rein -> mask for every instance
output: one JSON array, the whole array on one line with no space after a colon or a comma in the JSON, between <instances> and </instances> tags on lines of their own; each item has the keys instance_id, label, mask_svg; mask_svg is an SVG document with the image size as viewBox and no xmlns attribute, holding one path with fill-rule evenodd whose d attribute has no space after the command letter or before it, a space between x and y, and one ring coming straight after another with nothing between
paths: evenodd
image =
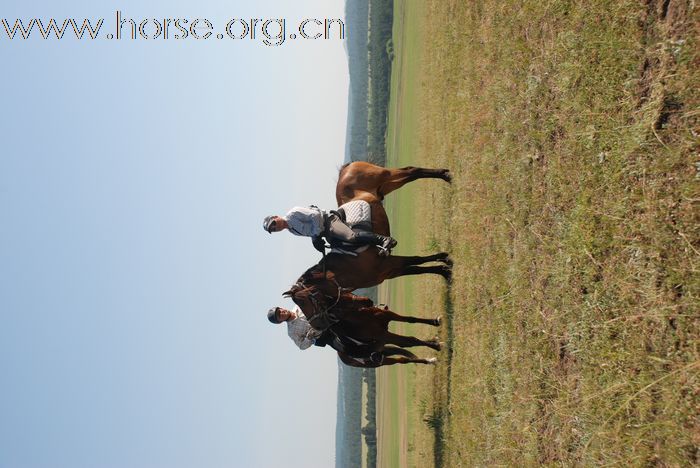
<instances>
[{"instance_id":1,"label":"rein","mask_svg":"<svg viewBox=\"0 0 700 468\"><path fill-rule=\"evenodd\" d=\"M313 292L308 293L308 297L315 312L312 317L308 318L309 323L318 330L325 331L341 320L329 311L339 303L342 295L343 289L335 279L330 279L337 286L337 296L331 306L325 307L325 301L318 296L330 297L321 292L314 286L308 286L301 280L294 285L304 289L309 289L313 288Z\"/></svg>"}]
</instances>

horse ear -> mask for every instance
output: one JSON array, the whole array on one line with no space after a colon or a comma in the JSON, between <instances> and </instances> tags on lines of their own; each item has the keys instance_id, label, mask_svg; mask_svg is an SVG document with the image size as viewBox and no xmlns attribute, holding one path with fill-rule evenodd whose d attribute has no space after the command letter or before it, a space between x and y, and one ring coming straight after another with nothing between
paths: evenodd
<instances>
[{"instance_id":1,"label":"horse ear","mask_svg":"<svg viewBox=\"0 0 700 468\"><path fill-rule=\"evenodd\" d=\"M283 292L282 296L285 298L291 297L293 293L291 292L293 291L290 290Z\"/></svg>"}]
</instances>

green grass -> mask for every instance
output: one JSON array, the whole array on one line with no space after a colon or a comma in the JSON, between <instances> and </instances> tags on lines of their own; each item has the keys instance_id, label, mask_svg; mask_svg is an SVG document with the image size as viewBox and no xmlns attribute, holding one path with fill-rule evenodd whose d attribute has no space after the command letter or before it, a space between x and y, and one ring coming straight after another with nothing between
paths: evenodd
<instances>
[{"instance_id":1,"label":"green grass","mask_svg":"<svg viewBox=\"0 0 700 468\"><path fill-rule=\"evenodd\" d=\"M407 436L405 452L380 460L384 467L405 456L408 465L422 466L434 462L445 466L540 465L645 465L686 466L698 462L699 329L700 195L698 188L699 74L698 36L691 26L699 20L687 2L503 2L396 2L392 87L387 144L388 166L414 165L452 168L455 178L451 188L436 181L418 181L389 196L387 204L400 253L450 249L455 260L455 279L447 295L438 279L391 280L386 287L409 312L428 316L436 306L454 311L441 332L453 352L442 351L438 368L402 370L409 392L390 410L406 412Z\"/></svg>"},{"instance_id":2,"label":"green grass","mask_svg":"<svg viewBox=\"0 0 700 468\"><path fill-rule=\"evenodd\" d=\"M416 118L418 114L416 88L420 86L421 66L420 58L422 50L419 46L423 37L421 29L421 3L408 3L399 1L395 3L394 22L394 35L393 42L396 53L392 69L389 105L389 123L386 136L387 158L387 166L400 163L407 165L416 157L417 150L412 137L419 129L420 123Z\"/></svg>"}]
</instances>

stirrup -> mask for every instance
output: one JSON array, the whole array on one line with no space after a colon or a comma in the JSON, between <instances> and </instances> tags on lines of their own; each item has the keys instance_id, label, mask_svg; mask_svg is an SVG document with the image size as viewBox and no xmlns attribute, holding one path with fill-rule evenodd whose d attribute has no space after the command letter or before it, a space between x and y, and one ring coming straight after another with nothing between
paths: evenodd
<instances>
[{"instance_id":1,"label":"stirrup","mask_svg":"<svg viewBox=\"0 0 700 468\"><path fill-rule=\"evenodd\" d=\"M397 241L392 237L386 236L383 240L382 244L377 246L379 250L379 256L386 256L390 255L392 249L397 245Z\"/></svg>"},{"instance_id":2,"label":"stirrup","mask_svg":"<svg viewBox=\"0 0 700 468\"><path fill-rule=\"evenodd\" d=\"M378 253L379 256L386 257L390 255L391 254L391 250L382 246L377 245Z\"/></svg>"},{"instance_id":3,"label":"stirrup","mask_svg":"<svg viewBox=\"0 0 700 468\"><path fill-rule=\"evenodd\" d=\"M392 237L388 237L388 241L386 243L386 248L389 250L393 249L398 244L397 240Z\"/></svg>"}]
</instances>

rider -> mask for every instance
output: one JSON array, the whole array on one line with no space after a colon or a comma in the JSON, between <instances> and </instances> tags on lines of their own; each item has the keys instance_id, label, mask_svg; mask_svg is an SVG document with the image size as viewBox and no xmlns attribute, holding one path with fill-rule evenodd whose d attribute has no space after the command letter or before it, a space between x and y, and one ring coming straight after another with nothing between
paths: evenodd
<instances>
[{"instance_id":1,"label":"rider","mask_svg":"<svg viewBox=\"0 0 700 468\"><path fill-rule=\"evenodd\" d=\"M304 315L298 307L293 311L280 307L274 307L268 310L267 316L269 321L274 324L287 323L289 337L293 340L300 350L304 350L308 348L312 345L324 347L328 344L338 351L345 351L345 347L341 339L332 335L329 331L322 332L313 328ZM371 352L368 356L360 357L346 355L345 360L354 362L362 366L367 363L374 364L381 364L383 357L382 352ZM355 347L355 351L362 351L363 344L353 340Z\"/></svg>"},{"instance_id":2,"label":"rider","mask_svg":"<svg viewBox=\"0 0 700 468\"><path fill-rule=\"evenodd\" d=\"M269 321L274 324L287 323L287 327L288 335L301 350L305 350L312 345L321 346L326 346L326 337L322 335L325 333L313 328L298 307L293 311L279 307L273 307L268 312L267 316Z\"/></svg>"},{"instance_id":3,"label":"rider","mask_svg":"<svg viewBox=\"0 0 700 468\"><path fill-rule=\"evenodd\" d=\"M300 207L293 207L284 217L273 215L265 217L263 227L268 233L277 232L287 229L295 235L312 237L313 246L323 254L325 245L322 236L332 245L337 242L342 242L359 245L377 245L380 255L388 255L391 249L396 246L397 241L391 237L379 235L369 231L351 229L343 220L337 211L325 212L312 205L308 208Z\"/></svg>"}]
</instances>

